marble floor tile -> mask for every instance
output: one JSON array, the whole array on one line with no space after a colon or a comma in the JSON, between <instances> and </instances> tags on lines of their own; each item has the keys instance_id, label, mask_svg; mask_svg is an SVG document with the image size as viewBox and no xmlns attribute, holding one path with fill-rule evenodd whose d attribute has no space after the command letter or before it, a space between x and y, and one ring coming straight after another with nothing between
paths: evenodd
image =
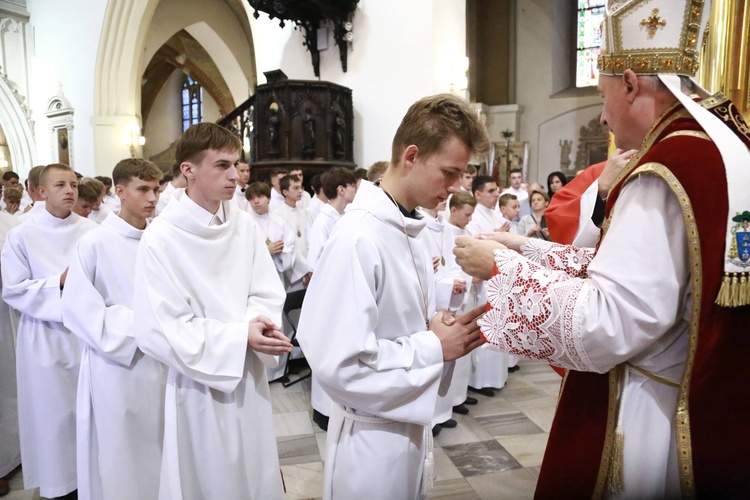
<instances>
[{"instance_id":1,"label":"marble floor tile","mask_svg":"<svg viewBox=\"0 0 750 500\"><path fill-rule=\"evenodd\" d=\"M321 461L321 457L316 439L314 435L310 434L311 435L281 437L277 439L279 458L280 465L293 465L303 463L308 463Z\"/></svg>"},{"instance_id":2,"label":"marble floor tile","mask_svg":"<svg viewBox=\"0 0 750 500\"><path fill-rule=\"evenodd\" d=\"M296 500L316 498L321 498L323 489L323 465L319 462L302 464L281 466L283 474L286 490L285 500Z\"/></svg>"},{"instance_id":3,"label":"marble floor tile","mask_svg":"<svg viewBox=\"0 0 750 500\"><path fill-rule=\"evenodd\" d=\"M494 437L522 435L537 434L545 432L522 412L518 412L476 417L477 422L488 432Z\"/></svg>"},{"instance_id":4,"label":"marble floor tile","mask_svg":"<svg viewBox=\"0 0 750 500\"><path fill-rule=\"evenodd\" d=\"M7 495L3 497L3 500L40 500L39 488L24 490L23 487L23 473L21 469L10 479L9 483L11 490Z\"/></svg>"},{"instance_id":5,"label":"marble floor tile","mask_svg":"<svg viewBox=\"0 0 750 500\"><path fill-rule=\"evenodd\" d=\"M537 480L538 480L540 473L541 466L535 466L533 467L528 467L527 470L529 470L534 476Z\"/></svg>"},{"instance_id":6,"label":"marble floor tile","mask_svg":"<svg viewBox=\"0 0 750 500\"><path fill-rule=\"evenodd\" d=\"M535 490L537 478L527 469L516 469L482 475L467 477L469 483L481 499L501 499L505 500L526 499L532 499Z\"/></svg>"},{"instance_id":7,"label":"marble floor tile","mask_svg":"<svg viewBox=\"0 0 750 500\"><path fill-rule=\"evenodd\" d=\"M549 434L554 417L556 405L545 406L525 409L522 410L525 415L545 432Z\"/></svg>"},{"instance_id":8,"label":"marble floor tile","mask_svg":"<svg viewBox=\"0 0 750 500\"><path fill-rule=\"evenodd\" d=\"M313 427L321 431L314 433L315 437L321 459L325 462L326 454L326 447L327 433L319 429L314 423Z\"/></svg>"},{"instance_id":9,"label":"marble floor tile","mask_svg":"<svg viewBox=\"0 0 750 500\"><path fill-rule=\"evenodd\" d=\"M557 398L548 394L542 390L539 395L533 399L517 400L513 400L513 406L523 411L530 408L538 408L543 407L556 406L557 402Z\"/></svg>"},{"instance_id":10,"label":"marble floor tile","mask_svg":"<svg viewBox=\"0 0 750 500\"><path fill-rule=\"evenodd\" d=\"M511 413L519 410L503 396L497 395L492 398L485 398L480 400L478 404L466 406L469 410L469 416L476 418L476 417L504 413Z\"/></svg>"},{"instance_id":11,"label":"marble floor tile","mask_svg":"<svg viewBox=\"0 0 750 500\"><path fill-rule=\"evenodd\" d=\"M462 477L460 478L436 482L428 498L432 499L441 498L453 500L477 500L480 498L476 493L467 480Z\"/></svg>"},{"instance_id":12,"label":"marble floor tile","mask_svg":"<svg viewBox=\"0 0 750 500\"><path fill-rule=\"evenodd\" d=\"M537 434L518 436L507 436L497 438L497 441L524 467L531 467L541 465L549 435L546 433L541 434Z\"/></svg>"},{"instance_id":13,"label":"marble floor tile","mask_svg":"<svg viewBox=\"0 0 750 500\"><path fill-rule=\"evenodd\" d=\"M511 400L515 403L538 399L541 397L549 397L548 394L534 386L529 387L519 387L517 388L507 387L501 391L501 395L507 400Z\"/></svg>"},{"instance_id":14,"label":"marble floor tile","mask_svg":"<svg viewBox=\"0 0 750 500\"><path fill-rule=\"evenodd\" d=\"M498 441L493 440L491 441L486 441L448 446L443 447L445 452L464 477L468 477L487 474L522 467L502 446Z\"/></svg>"},{"instance_id":15,"label":"marble floor tile","mask_svg":"<svg viewBox=\"0 0 750 500\"><path fill-rule=\"evenodd\" d=\"M273 394L271 399L273 411L275 413L288 413L306 411L312 412L312 407L310 403L310 397L309 393L297 391L293 391L289 392L282 392Z\"/></svg>"},{"instance_id":16,"label":"marble floor tile","mask_svg":"<svg viewBox=\"0 0 750 500\"><path fill-rule=\"evenodd\" d=\"M284 413L274 414L274 424L277 437L296 436L307 434L313 434L312 422L310 413L306 411L300 411L298 412Z\"/></svg>"},{"instance_id":17,"label":"marble floor tile","mask_svg":"<svg viewBox=\"0 0 750 500\"><path fill-rule=\"evenodd\" d=\"M453 417L458 423L457 428L446 429L442 429L441 433L434 439L441 446L453 445L490 440L494 437L489 433L473 418L469 415L458 415L454 414Z\"/></svg>"},{"instance_id":18,"label":"marble floor tile","mask_svg":"<svg viewBox=\"0 0 750 500\"><path fill-rule=\"evenodd\" d=\"M446 481L455 479L459 479L463 477L461 473L454 464L442 448L438 445L436 445L433 450L435 463L436 477L436 481Z\"/></svg>"}]
</instances>

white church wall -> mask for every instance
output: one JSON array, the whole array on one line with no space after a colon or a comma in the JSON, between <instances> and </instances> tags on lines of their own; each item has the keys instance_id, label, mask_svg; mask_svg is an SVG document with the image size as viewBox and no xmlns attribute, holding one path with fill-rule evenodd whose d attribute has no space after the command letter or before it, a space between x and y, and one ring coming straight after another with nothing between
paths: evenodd
<instances>
[{"instance_id":1,"label":"white church wall","mask_svg":"<svg viewBox=\"0 0 750 500\"><path fill-rule=\"evenodd\" d=\"M329 32L328 49L321 52L320 73L321 79L349 87L353 92L355 141L354 148L355 163L365 168L377 161L390 159L392 137L408 107L419 98L448 89L450 83L441 78L443 63L454 64L453 53L459 58L465 56L465 2L461 0L413 0L406 2L391 0L360 0L353 21L354 40L348 54L348 72L342 72L338 48ZM289 24L283 29L278 26L278 20L269 20L265 13L261 13L259 19L251 18L259 83L265 83L263 72L280 68L292 79L315 79L310 54L302 44L305 36Z\"/></svg>"},{"instance_id":2,"label":"white church wall","mask_svg":"<svg viewBox=\"0 0 750 500\"><path fill-rule=\"evenodd\" d=\"M570 168L574 170L581 126L586 126L590 121L598 118L601 113L601 104L594 104L574 109L563 113L539 125L539 143L550 146L539 149L538 175L537 180L544 184L549 173L560 170L561 154L560 141L572 140L572 147L568 158L571 162Z\"/></svg>"},{"instance_id":3,"label":"white church wall","mask_svg":"<svg viewBox=\"0 0 750 500\"><path fill-rule=\"evenodd\" d=\"M49 131L48 120L44 114L46 105L52 97L58 94L60 83L64 94L74 108L74 127L73 131L75 143L74 157L71 161L73 168L85 175L95 175L92 127L90 123L94 105L92 89L97 51L106 2L95 0L58 0L52 6L46 0L28 0L27 4L34 40L32 54L29 101L35 126L36 161L41 164L53 162L53 137Z\"/></svg>"},{"instance_id":4,"label":"white church wall","mask_svg":"<svg viewBox=\"0 0 750 500\"><path fill-rule=\"evenodd\" d=\"M143 157L148 158L165 150L175 140L179 137L182 131L181 119L181 99L180 94L184 72L176 68L165 82L154 101L143 130L147 140L143 148Z\"/></svg>"},{"instance_id":5,"label":"white church wall","mask_svg":"<svg viewBox=\"0 0 750 500\"><path fill-rule=\"evenodd\" d=\"M580 127L587 125L595 108L602 106L599 95L575 95L568 97L553 97L553 76L561 67L570 64L567 59L556 58L554 48L561 43L554 22L560 18L555 13L555 0L524 0L517 2L517 68L516 87L517 101L524 109L521 119L520 133L513 140L529 141L529 171L528 180L546 181L546 174L559 168L560 147L556 137L577 137ZM566 118L553 122L549 120L562 115ZM571 160L575 160L576 148L571 151Z\"/></svg>"}]
</instances>

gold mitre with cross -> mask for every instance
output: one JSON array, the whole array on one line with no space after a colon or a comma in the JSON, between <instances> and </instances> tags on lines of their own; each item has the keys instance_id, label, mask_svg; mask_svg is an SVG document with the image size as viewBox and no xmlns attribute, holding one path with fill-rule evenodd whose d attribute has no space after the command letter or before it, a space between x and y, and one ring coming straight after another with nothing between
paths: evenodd
<instances>
[{"instance_id":1,"label":"gold mitre with cross","mask_svg":"<svg viewBox=\"0 0 750 500\"><path fill-rule=\"evenodd\" d=\"M606 75L620 75L628 68L639 74L673 74L695 76L699 66L699 55L707 25L711 2L702 0L611 0L607 3L602 28L602 44L598 62L599 72Z\"/></svg>"}]
</instances>

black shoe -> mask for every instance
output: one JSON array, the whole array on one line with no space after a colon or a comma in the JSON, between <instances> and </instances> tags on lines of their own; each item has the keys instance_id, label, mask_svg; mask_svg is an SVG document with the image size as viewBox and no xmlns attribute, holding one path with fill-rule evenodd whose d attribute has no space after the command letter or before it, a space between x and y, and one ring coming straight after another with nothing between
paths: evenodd
<instances>
[{"instance_id":1,"label":"black shoe","mask_svg":"<svg viewBox=\"0 0 750 500\"><path fill-rule=\"evenodd\" d=\"M440 424L436 424L432 429L432 433L433 437L435 437L439 434L442 429L442 427Z\"/></svg>"},{"instance_id":2,"label":"black shoe","mask_svg":"<svg viewBox=\"0 0 750 500\"><path fill-rule=\"evenodd\" d=\"M470 387L469 386L468 390L482 395L488 397L493 397L495 396L495 392L493 389L489 388L484 388L478 389Z\"/></svg>"},{"instance_id":3,"label":"black shoe","mask_svg":"<svg viewBox=\"0 0 750 500\"><path fill-rule=\"evenodd\" d=\"M468 407L467 409L463 404L455 406L454 406L452 410L453 412L458 414L465 415L469 413Z\"/></svg>"},{"instance_id":4,"label":"black shoe","mask_svg":"<svg viewBox=\"0 0 750 500\"><path fill-rule=\"evenodd\" d=\"M455 428L457 425L457 421L453 419L450 419L438 425L442 426L440 427L449 428Z\"/></svg>"},{"instance_id":5,"label":"black shoe","mask_svg":"<svg viewBox=\"0 0 750 500\"><path fill-rule=\"evenodd\" d=\"M329 417L326 416L314 409L313 414L313 420L322 430L327 431L329 421Z\"/></svg>"},{"instance_id":6,"label":"black shoe","mask_svg":"<svg viewBox=\"0 0 750 500\"><path fill-rule=\"evenodd\" d=\"M518 371L520 368L520 366L518 365L511 367L508 368L508 372L510 373Z\"/></svg>"},{"instance_id":7,"label":"black shoe","mask_svg":"<svg viewBox=\"0 0 750 500\"><path fill-rule=\"evenodd\" d=\"M479 401L475 398L467 396L463 404L466 405L476 405L478 402Z\"/></svg>"}]
</instances>

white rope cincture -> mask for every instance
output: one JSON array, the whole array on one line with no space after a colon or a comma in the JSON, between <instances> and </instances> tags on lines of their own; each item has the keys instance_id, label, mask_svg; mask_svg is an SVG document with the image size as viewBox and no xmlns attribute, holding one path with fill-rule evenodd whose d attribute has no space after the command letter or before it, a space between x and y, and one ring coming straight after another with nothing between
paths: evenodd
<instances>
[{"instance_id":1,"label":"white rope cincture","mask_svg":"<svg viewBox=\"0 0 750 500\"><path fill-rule=\"evenodd\" d=\"M431 426L424 426L423 442L426 444L426 452L424 462L421 490L422 495L427 496L432 490L434 484L436 473L434 461L434 444L432 434ZM349 411L341 405L333 403L333 405L337 412L345 418L354 421L371 424L381 424L396 423L396 421L387 419L381 417L360 415Z\"/></svg>"}]
</instances>

